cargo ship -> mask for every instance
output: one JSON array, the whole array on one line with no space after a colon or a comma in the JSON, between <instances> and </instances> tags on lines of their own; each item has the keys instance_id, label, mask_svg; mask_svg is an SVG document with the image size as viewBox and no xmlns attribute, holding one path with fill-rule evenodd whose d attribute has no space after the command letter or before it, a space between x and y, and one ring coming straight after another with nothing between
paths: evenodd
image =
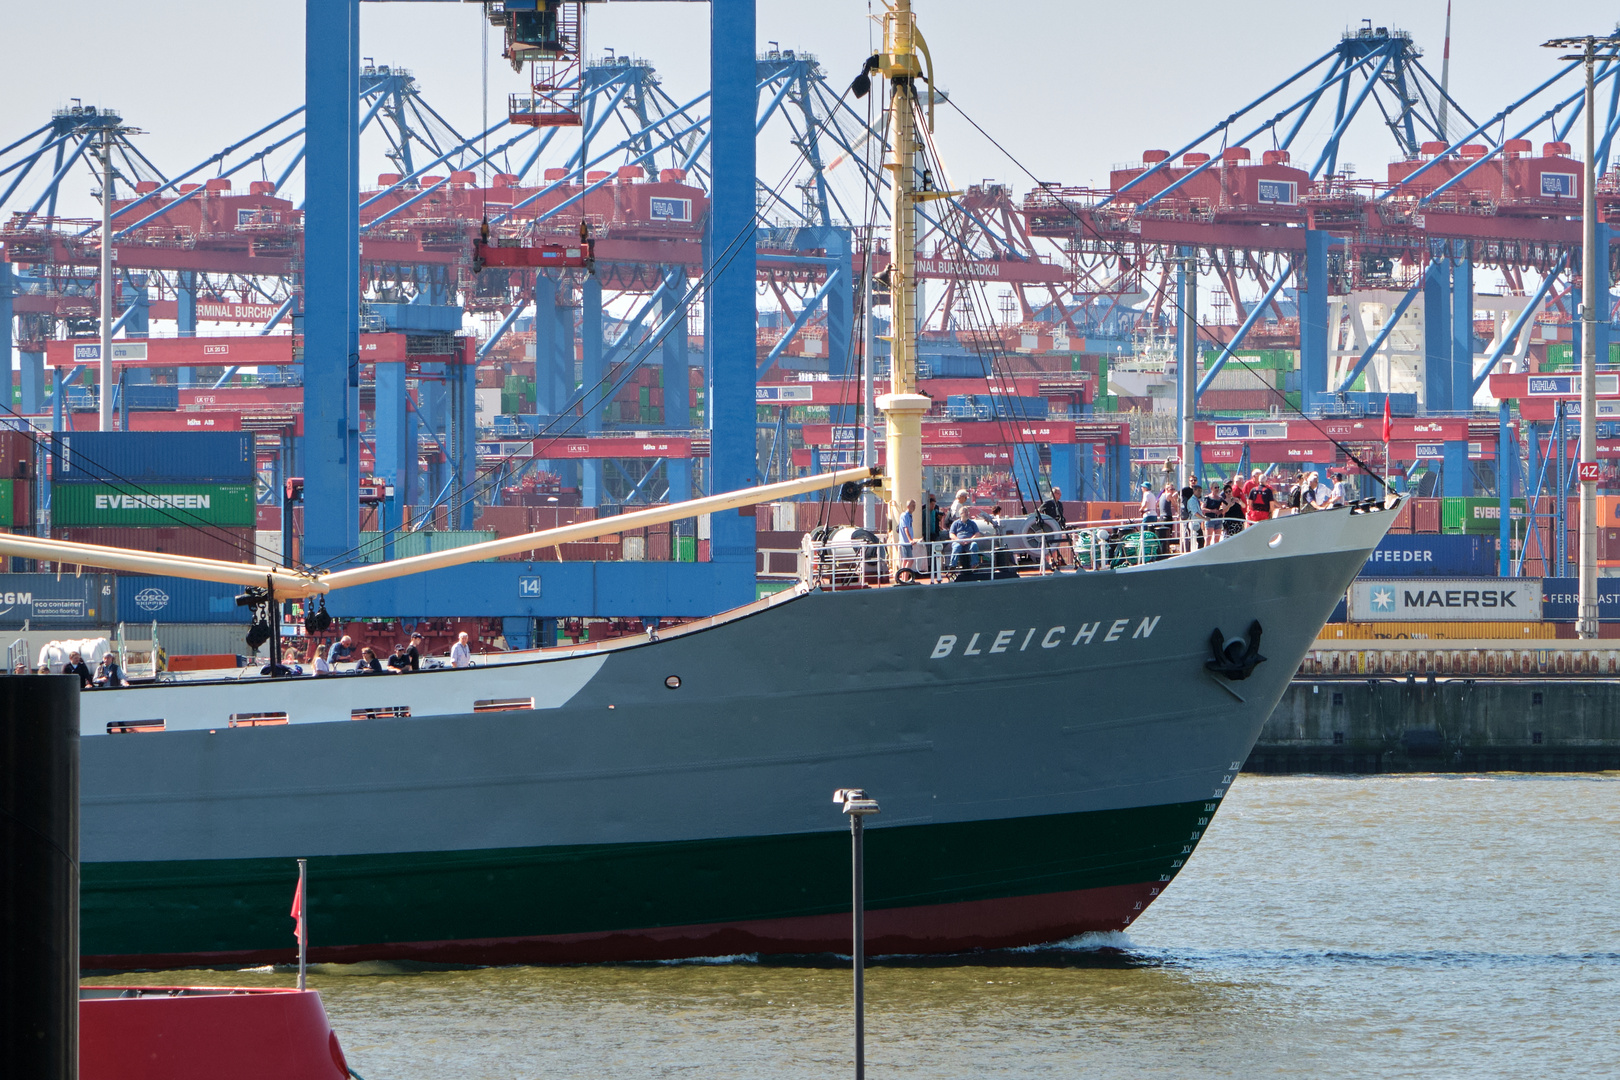
<instances>
[{"instance_id":1,"label":"cargo ship","mask_svg":"<svg viewBox=\"0 0 1620 1080\"><path fill-rule=\"evenodd\" d=\"M944 570L945 550L913 554L938 570L924 583L880 543L859 547L855 571L839 563L848 539L808 539L798 587L669 631L514 656L505 663L401 675L195 679L85 693L82 715L82 959L88 969L260 963L290 959L285 909L296 857L309 859L310 958L321 961L396 959L457 963L629 961L744 953L818 953L848 948L848 838L830 793L858 785L882 800L867 843L867 932L872 953L935 953L1031 945L1129 927L1186 865L1268 717L1331 611L1396 516L1379 502L1261 522L1217 544L1149 558L1146 529L1117 521L1056 531L1034 517L1022 561L1001 560L991 538L988 567ZM915 336L900 332L893 341L885 470L847 470L444 552L330 572L244 565L15 536L0 537L0 551L66 563L264 586L279 600L652 523L823 489L877 482L894 519L921 490L920 418L931 402L916 392ZM888 91L893 147L913 145L926 52L906 0L886 13L884 50L867 64ZM910 155L894 159L890 285L894 326L914 326L913 221L916 193Z\"/></svg>"}]
</instances>

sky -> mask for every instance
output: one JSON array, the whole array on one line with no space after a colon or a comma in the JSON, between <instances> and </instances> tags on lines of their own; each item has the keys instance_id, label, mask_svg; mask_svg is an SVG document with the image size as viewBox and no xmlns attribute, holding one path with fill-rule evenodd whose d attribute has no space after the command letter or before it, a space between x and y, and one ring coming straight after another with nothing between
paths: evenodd
<instances>
[{"instance_id":1,"label":"sky","mask_svg":"<svg viewBox=\"0 0 1620 1080\"><path fill-rule=\"evenodd\" d=\"M1174 149L1330 49L1363 21L1411 32L1430 70L1439 75L1447 0L1108 0L914 0L942 88L1007 150L998 149L947 108L940 111L938 139L953 187L993 178L1025 193L1037 180L1069 186L1105 187L1112 165L1138 161L1146 148ZM73 99L119 109L144 152L172 176L302 103L304 4L282 0L222 4L216 0L78 0L70 6L14 0L0 8L0 37L7 45L0 71L0 147L38 126ZM1558 54L1540 46L1548 38L1612 31L1620 11L1612 1L1569 0L1547 5L1519 0L1454 0L1449 85L1465 109L1482 120L1556 70ZM362 3L362 56L413 70L424 98L465 133L477 129L483 106L481 72L487 21L468 3ZM674 99L685 101L707 87L709 7L706 3L614 0L587 8L587 53L595 58L608 49L650 60ZM758 43L816 54L834 87L845 87L872 50L878 0L757 0ZM1363 122L1349 132L1340 162L1353 162L1360 176L1379 176L1396 153L1393 139L1377 122ZM83 217L98 215L93 177L83 168L66 185L61 214ZM498 55L491 57L490 111L498 117L508 94L526 87ZM761 137L759 170L767 179L782 175L791 156L779 129ZM370 143L360 171L366 181L389 169ZM26 207L37 190L37 176L1 212ZM1305 133L1306 145L1320 145L1321 115Z\"/></svg>"},{"instance_id":2,"label":"sky","mask_svg":"<svg viewBox=\"0 0 1620 1080\"><path fill-rule=\"evenodd\" d=\"M917 0L916 11L930 43L939 84L1011 153L1012 161L947 109L940 112L938 139L956 185L993 177L1026 191L1036 178L1068 185L1105 186L1111 164L1137 160L1145 148L1173 148L1326 51L1361 20L1411 31L1438 76L1446 0L1360 3L1236 0L1217 5L1185 0L1103 3L1056 0ZM73 98L119 109L148 155L170 173L194 163L302 102L303 4L268 1L249 5L180 0L139 3L81 0L68 20L54 4L12 4L0 19L9 48L0 81L0 146L25 133ZM1547 37L1612 30L1614 5L1576 0L1546 7L1517 0L1456 0L1450 86L1465 108L1482 119L1556 68L1555 52L1538 47ZM414 70L425 99L465 132L476 128L481 112L482 19L473 4L362 3L362 55ZM594 57L609 48L651 60L674 98L685 100L706 86L709 8L704 3L613 1L588 7L587 50ZM817 54L835 86L844 87L872 49L868 0L758 0L758 40ZM1396 150L1388 132L1371 122L1351 131L1345 155L1362 176L1380 174ZM523 82L495 55L490 66L492 115ZM86 171L68 185L64 213L91 216L93 182ZM767 132L761 143L761 174L778 176L789 153L779 132ZM361 166L367 179L387 166L372 155Z\"/></svg>"}]
</instances>

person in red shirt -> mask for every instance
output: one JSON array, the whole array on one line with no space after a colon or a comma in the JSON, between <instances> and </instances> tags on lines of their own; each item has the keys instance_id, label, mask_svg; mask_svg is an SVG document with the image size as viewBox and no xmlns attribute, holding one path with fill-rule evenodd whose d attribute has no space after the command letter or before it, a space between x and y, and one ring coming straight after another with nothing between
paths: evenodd
<instances>
[{"instance_id":1,"label":"person in red shirt","mask_svg":"<svg viewBox=\"0 0 1620 1080\"><path fill-rule=\"evenodd\" d=\"M1246 492L1247 513L1246 517L1249 522L1265 521L1271 519L1275 496L1275 492L1257 471Z\"/></svg>"}]
</instances>

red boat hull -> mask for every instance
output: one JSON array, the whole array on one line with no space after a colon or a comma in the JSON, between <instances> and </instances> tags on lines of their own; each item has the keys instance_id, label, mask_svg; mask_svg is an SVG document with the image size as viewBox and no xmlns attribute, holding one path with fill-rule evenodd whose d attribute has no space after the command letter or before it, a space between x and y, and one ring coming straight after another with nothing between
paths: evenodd
<instances>
[{"instance_id":1,"label":"red boat hull","mask_svg":"<svg viewBox=\"0 0 1620 1080\"><path fill-rule=\"evenodd\" d=\"M80 1080L257 1080L349 1080L348 1067L317 992L277 989L149 987L88 987L80 991Z\"/></svg>"}]
</instances>

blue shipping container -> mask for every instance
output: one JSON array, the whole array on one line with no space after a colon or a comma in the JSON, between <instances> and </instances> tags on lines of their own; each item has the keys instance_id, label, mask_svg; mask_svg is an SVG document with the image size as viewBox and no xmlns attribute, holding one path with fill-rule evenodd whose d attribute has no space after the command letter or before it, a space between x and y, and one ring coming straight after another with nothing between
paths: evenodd
<instances>
[{"instance_id":1,"label":"blue shipping container","mask_svg":"<svg viewBox=\"0 0 1620 1080\"><path fill-rule=\"evenodd\" d=\"M244 483L256 478L252 432L79 432L53 433L51 447L53 483L88 483L122 480L147 483Z\"/></svg>"},{"instance_id":2,"label":"blue shipping container","mask_svg":"<svg viewBox=\"0 0 1620 1080\"><path fill-rule=\"evenodd\" d=\"M130 624L148 623L155 620L161 623L228 623L245 624L251 621L251 609L237 606L234 598L242 591L240 586L161 576L125 576L117 579L118 618Z\"/></svg>"},{"instance_id":3,"label":"blue shipping container","mask_svg":"<svg viewBox=\"0 0 1620 1080\"><path fill-rule=\"evenodd\" d=\"M106 574L59 575L54 573L0 573L0 627L14 629L26 622L34 629L48 629L52 627L85 627L111 624L114 620L113 603L113 577Z\"/></svg>"},{"instance_id":4,"label":"blue shipping container","mask_svg":"<svg viewBox=\"0 0 1620 1080\"><path fill-rule=\"evenodd\" d=\"M1550 621L1573 622L1577 617L1579 583L1577 578L1543 578L1543 602L1542 619ZM1597 582L1599 618L1600 622L1620 622L1620 578L1599 577Z\"/></svg>"},{"instance_id":5,"label":"blue shipping container","mask_svg":"<svg viewBox=\"0 0 1620 1080\"><path fill-rule=\"evenodd\" d=\"M1480 535L1454 534L1390 534L1385 537L1369 558L1359 576L1384 578L1393 577L1488 577L1497 575L1498 563L1496 538Z\"/></svg>"}]
</instances>

